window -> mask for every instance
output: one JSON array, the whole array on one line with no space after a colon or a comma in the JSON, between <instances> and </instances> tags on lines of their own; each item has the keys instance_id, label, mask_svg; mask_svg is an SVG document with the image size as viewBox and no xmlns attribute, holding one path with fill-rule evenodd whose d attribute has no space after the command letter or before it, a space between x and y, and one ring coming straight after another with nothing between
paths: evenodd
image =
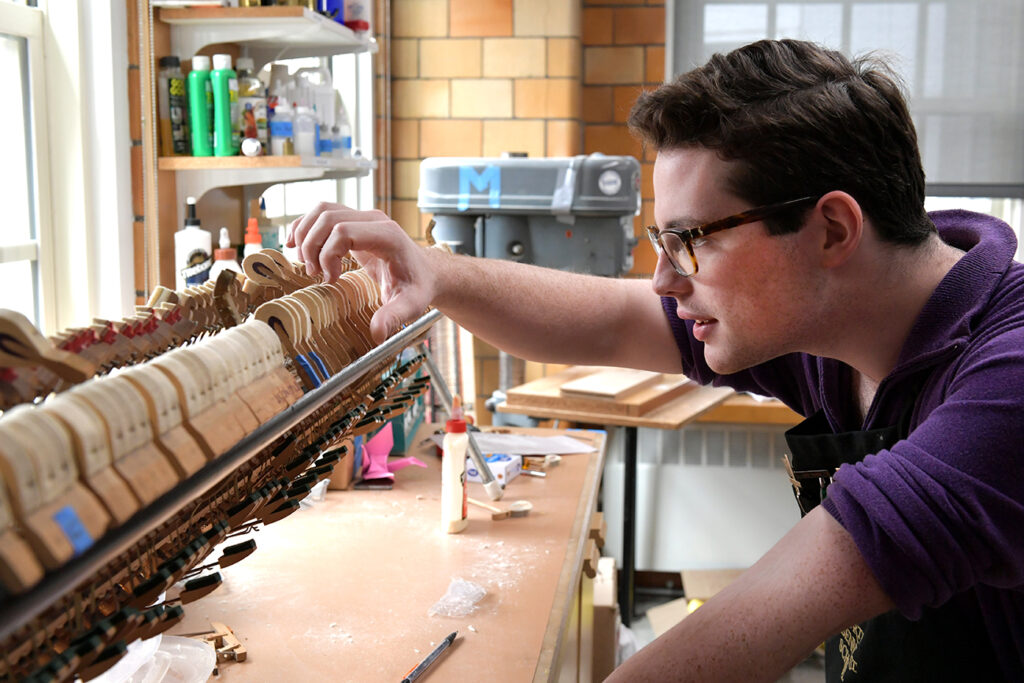
<instances>
[{"instance_id":1,"label":"window","mask_svg":"<svg viewBox=\"0 0 1024 683\"><path fill-rule=\"evenodd\" d=\"M675 0L668 5L667 59L670 73L678 74L704 62L712 53L727 51L758 39L787 37L811 40L854 56L875 50L888 57L905 81L926 175L929 208L950 205L940 197L954 197L1007 220L1020 234L1024 177L1024 53L1017 38L1024 27L1024 4L1016 0L805 0L801 1Z\"/></svg>"},{"instance_id":2,"label":"window","mask_svg":"<svg viewBox=\"0 0 1024 683\"><path fill-rule=\"evenodd\" d=\"M52 232L49 225L46 127L43 118L45 108L45 90L42 86L43 54L43 16L41 10L0 1L0 86L6 100L0 111L0 130L5 131L5 161L0 166L0 184L4 189L4 219L0 228L0 308L12 309L23 314L38 327L53 319L53 303L46 295L52 292Z\"/></svg>"}]
</instances>

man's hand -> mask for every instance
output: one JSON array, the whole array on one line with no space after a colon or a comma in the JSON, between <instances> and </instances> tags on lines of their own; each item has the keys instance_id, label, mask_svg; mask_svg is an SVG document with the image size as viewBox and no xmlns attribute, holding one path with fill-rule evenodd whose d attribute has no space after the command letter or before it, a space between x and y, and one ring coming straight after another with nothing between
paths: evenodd
<instances>
[{"instance_id":1,"label":"man's hand","mask_svg":"<svg viewBox=\"0 0 1024 683\"><path fill-rule=\"evenodd\" d=\"M337 204L321 203L311 211L293 222L290 227L286 246L298 248L299 257L310 275L323 274L325 281L332 281L341 275L341 258L351 254L381 286L382 304L371 320L370 330L375 342L381 343L403 325L418 318L431 303L436 292L436 280L426 249L415 243L400 226L379 210L359 211Z\"/></svg>"}]
</instances>

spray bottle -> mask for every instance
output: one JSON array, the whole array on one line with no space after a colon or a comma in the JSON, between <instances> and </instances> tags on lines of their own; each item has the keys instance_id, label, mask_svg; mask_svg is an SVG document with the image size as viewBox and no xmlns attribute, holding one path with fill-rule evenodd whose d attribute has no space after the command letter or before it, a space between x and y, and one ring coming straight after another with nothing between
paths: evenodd
<instances>
[{"instance_id":1,"label":"spray bottle","mask_svg":"<svg viewBox=\"0 0 1024 683\"><path fill-rule=\"evenodd\" d=\"M193 196L186 199L187 215L183 229L174 234L175 254L176 289L180 292L187 287L201 284L207 280L211 267L212 235L201 227L200 222L196 215L196 200Z\"/></svg>"},{"instance_id":2,"label":"spray bottle","mask_svg":"<svg viewBox=\"0 0 1024 683\"><path fill-rule=\"evenodd\" d=\"M267 121L267 100L262 82L253 74L254 64L252 58L244 57L239 57L237 61L238 70L239 120L237 125L242 139L249 138L257 138L265 151L268 147L269 143Z\"/></svg>"},{"instance_id":3,"label":"spray bottle","mask_svg":"<svg viewBox=\"0 0 1024 683\"><path fill-rule=\"evenodd\" d=\"M219 249L215 250L214 255L214 261L209 273L209 279L214 282L223 270L231 270L240 273L244 272L237 261L237 250L231 247L230 237L227 227L220 228L219 245Z\"/></svg>"},{"instance_id":4,"label":"spray bottle","mask_svg":"<svg viewBox=\"0 0 1024 683\"><path fill-rule=\"evenodd\" d=\"M450 418L446 424L446 432L442 445L442 486L441 503L442 509L441 530L446 533L459 533L467 527L467 499L465 466L468 446L467 424L463 418L460 397L454 396Z\"/></svg>"}]
</instances>

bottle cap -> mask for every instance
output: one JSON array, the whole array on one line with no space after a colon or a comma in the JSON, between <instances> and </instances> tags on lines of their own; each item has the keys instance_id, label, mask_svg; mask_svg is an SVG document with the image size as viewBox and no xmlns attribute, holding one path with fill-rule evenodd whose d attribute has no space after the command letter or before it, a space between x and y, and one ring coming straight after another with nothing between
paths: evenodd
<instances>
[{"instance_id":1,"label":"bottle cap","mask_svg":"<svg viewBox=\"0 0 1024 683\"><path fill-rule=\"evenodd\" d=\"M219 243L219 249L214 250L214 259L218 261L223 260L237 260L237 250L231 247L230 239L227 227L220 228Z\"/></svg>"},{"instance_id":2,"label":"bottle cap","mask_svg":"<svg viewBox=\"0 0 1024 683\"><path fill-rule=\"evenodd\" d=\"M247 70L252 71L254 68L254 62L252 58L243 56L238 58L236 62L237 68L240 70Z\"/></svg>"},{"instance_id":3,"label":"bottle cap","mask_svg":"<svg viewBox=\"0 0 1024 683\"><path fill-rule=\"evenodd\" d=\"M192 70L197 71L209 71L211 63L209 56L203 55L195 55L192 59Z\"/></svg>"},{"instance_id":4,"label":"bottle cap","mask_svg":"<svg viewBox=\"0 0 1024 683\"><path fill-rule=\"evenodd\" d=\"M262 238L259 229L257 217L250 217L248 220L244 237L244 244L262 244Z\"/></svg>"},{"instance_id":5,"label":"bottle cap","mask_svg":"<svg viewBox=\"0 0 1024 683\"><path fill-rule=\"evenodd\" d=\"M180 66L180 59L176 56L165 56L160 58L159 63L159 67L176 67Z\"/></svg>"},{"instance_id":6,"label":"bottle cap","mask_svg":"<svg viewBox=\"0 0 1024 683\"><path fill-rule=\"evenodd\" d=\"M215 70L231 69L231 54L215 54L213 57L213 65Z\"/></svg>"},{"instance_id":7,"label":"bottle cap","mask_svg":"<svg viewBox=\"0 0 1024 683\"><path fill-rule=\"evenodd\" d=\"M242 140L240 148L242 155L248 157L252 157L261 156L263 148L261 143L258 138L247 137Z\"/></svg>"},{"instance_id":8,"label":"bottle cap","mask_svg":"<svg viewBox=\"0 0 1024 683\"><path fill-rule=\"evenodd\" d=\"M200 228L201 224L196 215L196 197L187 197L186 200L187 214L184 224L185 228L192 227Z\"/></svg>"},{"instance_id":9,"label":"bottle cap","mask_svg":"<svg viewBox=\"0 0 1024 683\"><path fill-rule=\"evenodd\" d=\"M460 396L453 396L450 419L446 423L446 431L449 433L463 433L467 431L467 424L463 418L462 406Z\"/></svg>"}]
</instances>

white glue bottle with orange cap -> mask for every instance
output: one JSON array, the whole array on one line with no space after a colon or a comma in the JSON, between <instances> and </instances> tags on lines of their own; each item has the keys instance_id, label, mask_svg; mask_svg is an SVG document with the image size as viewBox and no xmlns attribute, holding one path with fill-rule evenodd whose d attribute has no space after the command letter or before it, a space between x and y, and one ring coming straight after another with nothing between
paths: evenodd
<instances>
[{"instance_id":1,"label":"white glue bottle with orange cap","mask_svg":"<svg viewBox=\"0 0 1024 683\"><path fill-rule=\"evenodd\" d=\"M467 527L467 499L465 466L468 447L467 423L463 418L460 397L454 396L450 418L446 424L446 431L442 445L442 487L441 502L442 508L441 531L447 533L459 533Z\"/></svg>"}]
</instances>

